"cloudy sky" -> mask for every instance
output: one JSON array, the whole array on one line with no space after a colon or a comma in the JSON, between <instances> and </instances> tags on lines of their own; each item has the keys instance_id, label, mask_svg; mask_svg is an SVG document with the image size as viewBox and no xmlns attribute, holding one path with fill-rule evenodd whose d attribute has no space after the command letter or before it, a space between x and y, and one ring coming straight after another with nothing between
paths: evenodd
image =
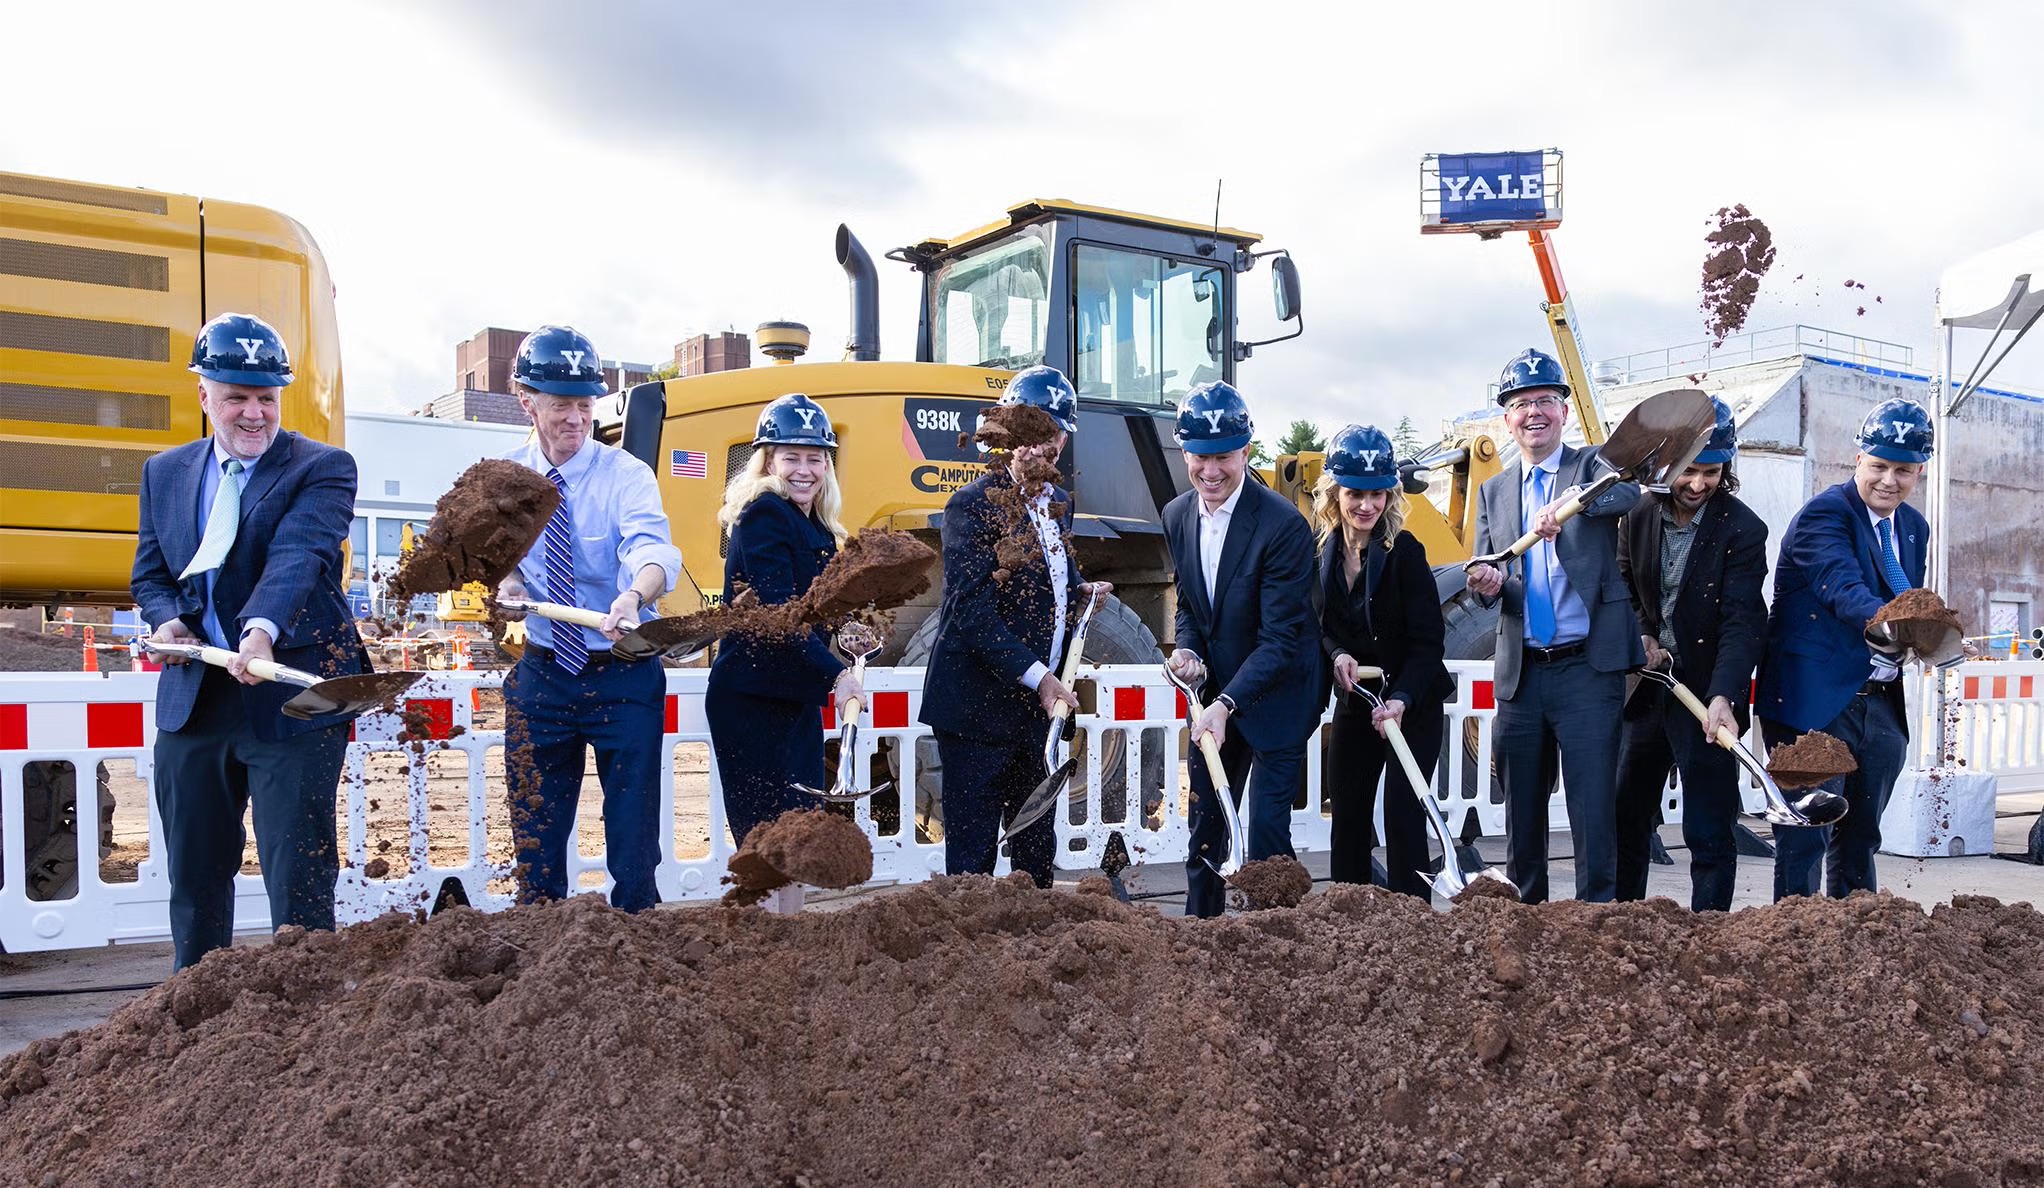
<instances>
[{"instance_id":1,"label":"cloudy sky","mask_svg":"<svg viewBox=\"0 0 2044 1188\"><path fill-rule=\"evenodd\" d=\"M2043 8L2029 0L1612 2L1361 6L1339 18L1324 4L911 1L874 5L796 1L770 9L646 0L445 0L265 5L108 1L22 6L8 15L9 60L0 87L0 169L250 201L292 214L321 242L337 281L351 406L408 409L453 386L453 345L483 326L574 322L610 357L659 362L688 334L789 317L811 325L819 356L833 356L848 327L845 286L830 249L841 220L874 252L982 224L1022 197L1051 196L1201 220L1212 215L1216 179L1224 180L1221 219L1291 249L1305 278L1306 335L1259 352L1240 376L1263 421L1438 420L1477 403L1507 357L1549 341L1523 236L1492 243L1417 234L1422 154L1558 146L1566 152L1565 271L1593 359L1701 340L1696 287L1707 217L1740 201L1772 225L1781 254L1748 329L1801 323L1911 345L1927 371L1936 275L1955 260L2044 227ZM913 353L915 274L882 261L883 351ZM2000 384L2044 391L2044 343L2024 343ZM1266 272L1244 279L1245 337L1269 328Z\"/></svg>"}]
</instances>

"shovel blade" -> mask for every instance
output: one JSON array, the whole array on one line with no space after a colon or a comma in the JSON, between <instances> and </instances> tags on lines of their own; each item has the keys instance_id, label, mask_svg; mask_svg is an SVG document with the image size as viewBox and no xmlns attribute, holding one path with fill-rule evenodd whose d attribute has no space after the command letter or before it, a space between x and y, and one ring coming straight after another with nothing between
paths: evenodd
<instances>
[{"instance_id":1,"label":"shovel blade","mask_svg":"<svg viewBox=\"0 0 2044 1188\"><path fill-rule=\"evenodd\" d=\"M330 714L359 715L386 703L405 692L426 674L419 672L393 671L345 676L322 681L296 694L282 708L286 715L301 720Z\"/></svg>"},{"instance_id":2,"label":"shovel blade","mask_svg":"<svg viewBox=\"0 0 2044 1188\"><path fill-rule=\"evenodd\" d=\"M1063 797L1076 768L1077 761L1075 757L1067 760L1037 785L1004 825L1000 840L1005 842L1045 817Z\"/></svg>"},{"instance_id":3,"label":"shovel blade","mask_svg":"<svg viewBox=\"0 0 2044 1188\"><path fill-rule=\"evenodd\" d=\"M698 614L666 617L643 622L627 638L637 636L651 649L667 655L680 655L699 654L718 638L721 633L704 625L702 616Z\"/></svg>"},{"instance_id":4,"label":"shovel blade","mask_svg":"<svg viewBox=\"0 0 2044 1188\"><path fill-rule=\"evenodd\" d=\"M1647 398L1628 412L1598 451L1598 459L1607 466L1647 485L1663 486L1690 464L1703 447L1715 423L1715 410L1709 395L1698 389L1671 389Z\"/></svg>"}]
</instances>

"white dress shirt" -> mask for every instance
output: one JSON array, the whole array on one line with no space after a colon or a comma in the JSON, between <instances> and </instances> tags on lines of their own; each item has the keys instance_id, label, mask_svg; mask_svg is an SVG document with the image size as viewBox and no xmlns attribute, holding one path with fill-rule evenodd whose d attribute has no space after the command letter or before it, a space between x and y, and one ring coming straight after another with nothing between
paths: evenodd
<instances>
[{"instance_id":1,"label":"white dress shirt","mask_svg":"<svg viewBox=\"0 0 2044 1188\"><path fill-rule=\"evenodd\" d=\"M1068 622L1068 558L1061 526L1049 514L1050 493L1046 489L1027 505L1027 513L1037 532L1045 561L1055 607L1055 623L1049 656L1054 660L1062 650ZM1039 662L1031 665L1020 679L1025 687L1034 690L1050 670L1046 663Z\"/></svg>"},{"instance_id":2,"label":"white dress shirt","mask_svg":"<svg viewBox=\"0 0 2044 1188\"><path fill-rule=\"evenodd\" d=\"M1247 479L1246 473L1243 480L1218 508L1209 511L1204 500L1194 491L1195 507L1199 517L1199 549L1202 572L1210 608L1215 596L1219 565L1232 516L1241 498Z\"/></svg>"}]
</instances>

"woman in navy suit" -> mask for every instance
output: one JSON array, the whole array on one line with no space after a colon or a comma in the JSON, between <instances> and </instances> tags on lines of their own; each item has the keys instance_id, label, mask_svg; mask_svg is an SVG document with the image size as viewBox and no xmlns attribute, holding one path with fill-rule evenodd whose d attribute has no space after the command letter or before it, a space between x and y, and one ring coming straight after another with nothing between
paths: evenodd
<instances>
[{"instance_id":1,"label":"woman in navy suit","mask_svg":"<svg viewBox=\"0 0 2044 1188\"><path fill-rule=\"evenodd\" d=\"M863 693L850 669L832 653L826 631L816 628L787 641L732 634L721 642L708 679L705 707L733 840L741 845L751 830L790 809L814 803L793 789L795 782L824 787L823 725L820 709L828 695L836 705ZM805 395L789 394L770 403L759 418L750 465L729 483L718 520L728 534L726 598L745 585L765 605L782 604L804 593L847 535L838 517L842 503L834 462L837 438L822 407Z\"/></svg>"},{"instance_id":2,"label":"woman in navy suit","mask_svg":"<svg viewBox=\"0 0 2044 1188\"><path fill-rule=\"evenodd\" d=\"M1381 724L1396 719L1424 776L1431 777L1443 740L1443 702L1453 687L1444 665L1445 627L1424 545L1402 528L1406 508L1391 440L1376 427L1349 425L1334 437L1315 494L1314 517L1320 545L1314 601L1338 696L1330 734L1331 877L1336 882L1370 883L1375 800L1380 774L1385 775L1385 862L1390 890L1429 897L1429 854L1424 814L1401 764L1392 755ZM1382 678L1360 682L1381 699L1381 706L1353 693L1360 668L1381 668Z\"/></svg>"}]
</instances>

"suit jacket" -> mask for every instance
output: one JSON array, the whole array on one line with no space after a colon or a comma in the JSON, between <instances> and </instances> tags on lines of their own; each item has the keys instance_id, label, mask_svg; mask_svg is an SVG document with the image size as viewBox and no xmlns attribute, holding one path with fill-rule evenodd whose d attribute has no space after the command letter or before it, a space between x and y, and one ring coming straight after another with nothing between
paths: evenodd
<instances>
[{"instance_id":1,"label":"suit jacket","mask_svg":"<svg viewBox=\"0 0 2044 1188\"><path fill-rule=\"evenodd\" d=\"M1617 484L1565 525L1553 547L1574 592L1584 603L1591 619L1586 652L1593 669L1620 673L1644 664L1645 658L1626 583L1618 571L1616 556L1619 518L1639 502L1640 486L1630 482ZM1522 534L1523 459L1482 484L1479 493L1478 522L1473 555L1493 554L1511 546ZM1501 609L1495 644L1495 693L1501 699L1516 694L1524 635L1523 558L1511 566L1497 602ZM1556 480L1559 490L1590 484L1603 469L1595 464L1596 448L1563 446Z\"/></svg>"},{"instance_id":2,"label":"suit jacket","mask_svg":"<svg viewBox=\"0 0 2044 1188\"><path fill-rule=\"evenodd\" d=\"M1775 572L1775 592L1767 626L1767 645L1761 663L1756 709L1762 718L1803 731L1823 729L1843 711L1870 674L1870 652L1863 635L1866 624L1889 599L1879 574L1878 538L1854 483L1848 480L1818 493L1794 516L1783 538ZM1913 586L1924 581L1929 531L1925 516L1905 503L1893 513L1898 558ZM1901 698L1900 681L1890 682L1894 697Z\"/></svg>"},{"instance_id":3,"label":"suit jacket","mask_svg":"<svg viewBox=\"0 0 2044 1188\"><path fill-rule=\"evenodd\" d=\"M1677 644L1679 680L1704 701L1725 696L1738 716L1742 733L1746 725L1753 673L1761 655L1766 626L1766 606L1761 589L1766 575L1766 524L1735 495L1720 493L1707 501L1695 516L1696 532L1673 609L1673 634ZM1630 591L1641 635L1658 636L1662 625L1662 512L1667 497L1649 496L1623 518L1617 562Z\"/></svg>"},{"instance_id":4,"label":"suit jacket","mask_svg":"<svg viewBox=\"0 0 2044 1188\"><path fill-rule=\"evenodd\" d=\"M1175 645L1200 655L1208 671L1202 698L1210 702L1225 692L1237 705L1228 725L1256 750L1277 750L1301 744L1316 728L1325 699L1319 668L1324 660L1310 603L1314 572L1314 548L1310 528L1296 507L1252 477L1247 477L1224 537L1213 598L1209 600L1201 567L1198 493L1185 491L1165 506L1162 518L1176 576Z\"/></svg>"},{"instance_id":5,"label":"suit jacket","mask_svg":"<svg viewBox=\"0 0 2044 1188\"><path fill-rule=\"evenodd\" d=\"M1050 722L1035 693L1020 682L1033 664L1040 662L1055 672L1062 663L1082 608L1077 564L1067 551L1067 625L1064 648L1051 655L1056 608L1046 563L1017 567L1003 584L995 581L997 543L1011 530L1010 511L995 502L993 495L1013 491L1014 481L1006 469L998 466L949 497L941 528L944 588L935 643L928 662L920 720L937 730L980 740L1041 743ZM1053 486L1050 502L1063 505L1062 527L1069 532L1072 521L1069 493Z\"/></svg>"},{"instance_id":6,"label":"suit jacket","mask_svg":"<svg viewBox=\"0 0 2044 1188\"><path fill-rule=\"evenodd\" d=\"M766 492L747 505L730 535L725 570L727 595L742 581L767 605L783 604L805 592L838 549L831 532L785 498ZM818 626L795 640L763 639L742 634L727 635L719 646L709 679L710 689L726 689L761 697L821 706L845 665L831 653L828 633Z\"/></svg>"},{"instance_id":7,"label":"suit jacket","mask_svg":"<svg viewBox=\"0 0 2044 1188\"><path fill-rule=\"evenodd\" d=\"M356 463L349 453L283 430L254 467L242 494L236 540L214 579L214 603L220 622L232 641L250 618L267 618L280 627L272 652L280 664L329 677L371 670L343 590L341 550L353 520L357 478ZM204 637L204 575L181 580L177 576L196 554L204 531L198 508L206 466L215 465L210 436L161 453L145 462L140 494L138 543L130 587L146 621L155 626L179 618L197 635ZM302 721L283 716L280 707L300 690L284 682L235 687L256 737L273 741L341 723L339 715ZM201 686L205 665L165 666L157 684L157 725L175 731L187 722Z\"/></svg>"},{"instance_id":8,"label":"suit jacket","mask_svg":"<svg viewBox=\"0 0 2044 1188\"><path fill-rule=\"evenodd\" d=\"M1342 564L1343 536L1338 529L1322 542L1313 594L1316 621L1320 626L1324 656L1319 698L1323 705L1333 685L1332 658L1339 652L1357 653L1366 645L1385 672L1384 698L1401 700L1408 706L1444 701L1454 686L1445 665L1445 627L1435 580L1422 543L1409 532L1401 531L1388 551L1375 539L1365 551L1372 641L1344 638L1338 631L1332 609L1348 598Z\"/></svg>"}]
</instances>

